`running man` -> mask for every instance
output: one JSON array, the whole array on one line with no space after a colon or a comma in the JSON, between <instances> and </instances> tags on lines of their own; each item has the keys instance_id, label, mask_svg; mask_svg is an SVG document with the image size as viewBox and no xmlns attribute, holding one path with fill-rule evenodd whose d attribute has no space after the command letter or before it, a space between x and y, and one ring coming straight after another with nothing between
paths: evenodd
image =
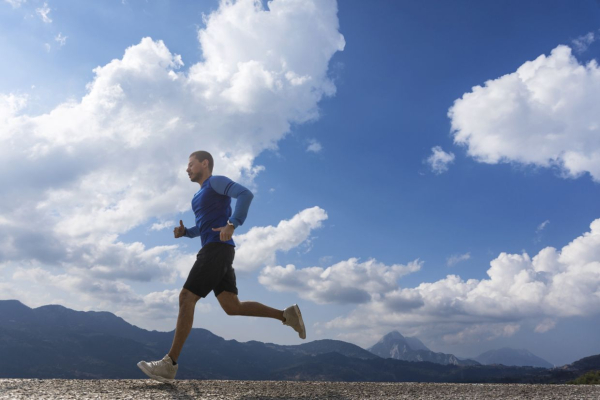
<instances>
[{"instance_id":1,"label":"running man","mask_svg":"<svg viewBox=\"0 0 600 400\"><path fill-rule=\"evenodd\" d=\"M232 238L235 228L244 224L253 195L248 189L224 176L212 176L214 162L211 154L205 151L196 151L190 155L187 172L191 181L199 183L200 189L192 198L192 208L195 214L196 225L188 230L180 219L180 225L174 229L174 237L179 238L183 236L190 238L200 236L202 247L179 296L179 311L173 343L169 352L162 360L149 362L141 361L136 365L149 377L162 382L173 383L179 365L177 362L184 344L192 328L195 305L200 298L205 298L212 290L223 309L228 315L239 315L274 318L291 327L298 333L301 340L306 338L305 328L299 307L295 304L283 310L275 309L257 302L249 301L240 302L237 295L236 278L233 263L235 252L235 245ZM232 216L231 197L236 199L235 211Z\"/></svg>"}]
</instances>

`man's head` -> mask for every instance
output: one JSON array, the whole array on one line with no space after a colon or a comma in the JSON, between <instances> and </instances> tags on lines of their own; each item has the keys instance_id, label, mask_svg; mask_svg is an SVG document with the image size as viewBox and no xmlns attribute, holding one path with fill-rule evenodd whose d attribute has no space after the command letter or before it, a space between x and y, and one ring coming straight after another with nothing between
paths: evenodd
<instances>
[{"instance_id":1,"label":"man's head","mask_svg":"<svg viewBox=\"0 0 600 400\"><path fill-rule=\"evenodd\" d=\"M214 163L213 159L211 154L205 151L196 151L189 156L188 168L186 170L192 182L196 182L200 183L212 174Z\"/></svg>"}]
</instances>

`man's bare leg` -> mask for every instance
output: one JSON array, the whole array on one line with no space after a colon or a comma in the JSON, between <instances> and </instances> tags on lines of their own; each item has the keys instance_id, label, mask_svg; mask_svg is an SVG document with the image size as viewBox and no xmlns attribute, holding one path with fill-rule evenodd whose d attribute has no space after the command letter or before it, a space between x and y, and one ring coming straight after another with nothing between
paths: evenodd
<instances>
[{"instance_id":1,"label":"man's bare leg","mask_svg":"<svg viewBox=\"0 0 600 400\"><path fill-rule=\"evenodd\" d=\"M168 354L175 363L179 357L183 346L192 328L194 315L195 306L200 297L196 295L184 288L181 292L179 298L179 311L176 329L171 349Z\"/></svg>"},{"instance_id":2,"label":"man's bare leg","mask_svg":"<svg viewBox=\"0 0 600 400\"><path fill-rule=\"evenodd\" d=\"M284 322L283 310L275 309L254 301L248 301L240 302L237 295L231 292L223 291L217 297L218 301L225 312L229 315L236 315L251 316L273 318Z\"/></svg>"}]
</instances>

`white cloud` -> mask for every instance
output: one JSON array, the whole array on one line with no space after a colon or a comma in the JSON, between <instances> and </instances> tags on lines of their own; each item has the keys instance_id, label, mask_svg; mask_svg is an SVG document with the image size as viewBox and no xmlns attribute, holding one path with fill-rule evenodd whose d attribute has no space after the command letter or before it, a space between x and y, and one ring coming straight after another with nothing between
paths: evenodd
<instances>
[{"instance_id":1,"label":"white cloud","mask_svg":"<svg viewBox=\"0 0 600 400\"><path fill-rule=\"evenodd\" d=\"M151 226L150 230L155 231L157 231L176 226L174 221L164 221L166 222L159 223L155 223Z\"/></svg>"},{"instance_id":2,"label":"white cloud","mask_svg":"<svg viewBox=\"0 0 600 400\"><path fill-rule=\"evenodd\" d=\"M600 182L600 69L594 59L584 66L574 58L569 47L560 45L553 50L550 56L541 55L533 61L526 62L514 72L486 82L484 86L477 86L457 100L449 111L455 143L466 146L468 155L483 163L495 164L501 162L512 162L543 167L554 167L560 169L564 177L576 178L588 171L595 182Z\"/></svg>"},{"instance_id":3,"label":"white cloud","mask_svg":"<svg viewBox=\"0 0 600 400\"><path fill-rule=\"evenodd\" d=\"M576 51L579 53L585 52L592 43L597 40L597 34L594 32L590 32L586 34L579 37L572 41L573 44Z\"/></svg>"},{"instance_id":4,"label":"white cloud","mask_svg":"<svg viewBox=\"0 0 600 400\"><path fill-rule=\"evenodd\" d=\"M28 98L26 95L19 96L12 94L5 95L0 93L0 120L4 123L11 123L11 117L26 107ZM11 129L8 126L7 129Z\"/></svg>"},{"instance_id":5,"label":"white cloud","mask_svg":"<svg viewBox=\"0 0 600 400\"><path fill-rule=\"evenodd\" d=\"M311 152L318 153L322 151L322 145L315 139L310 139L309 141L309 145L306 150L307 152Z\"/></svg>"},{"instance_id":6,"label":"white cloud","mask_svg":"<svg viewBox=\"0 0 600 400\"><path fill-rule=\"evenodd\" d=\"M14 281L22 281L31 286L40 286L45 292L52 291L65 292L76 297L76 304L71 304L64 299L60 302L76 309L87 309L103 311L109 310L124 318L130 323L147 326L158 326L171 330L178 313L180 288L153 292L143 295L137 294L131 286L121 282L99 281L91 280L83 274L73 271L64 274L56 275L40 267L26 269L18 268L13 275ZM197 304L196 311L203 313L208 313L212 311L212 305L202 302ZM12 291L12 298L21 298L23 294Z\"/></svg>"},{"instance_id":7,"label":"white cloud","mask_svg":"<svg viewBox=\"0 0 600 400\"><path fill-rule=\"evenodd\" d=\"M462 261L465 261L470 259L470 254L469 252L461 255L453 255L447 258L447 266L453 266Z\"/></svg>"},{"instance_id":8,"label":"white cloud","mask_svg":"<svg viewBox=\"0 0 600 400\"><path fill-rule=\"evenodd\" d=\"M543 333L553 329L556 325L556 320L551 318L547 318L542 321L535 327L534 331L538 333Z\"/></svg>"},{"instance_id":9,"label":"white cloud","mask_svg":"<svg viewBox=\"0 0 600 400\"><path fill-rule=\"evenodd\" d=\"M536 232L537 233L538 233L545 229L545 227L551 222L548 220L546 220L537 227Z\"/></svg>"},{"instance_id":10,"label":"white cloud","mask_svg":"<svg viewBox=\"0 0 600 400\"><path fill-rule=\"evenodd\" d=\"M491 341L499 337L509 337L515 334L520 329L520 325L512 323L507 324L499 323L493 324L478 324L470 326L463 330L453 334L448 334L443 336L443 340L447 343L453 344L486 341Z\"/></svg>"},{"instance_id":11,"label":"white cloud","mask_svg":"<svg viewBox=\"0 0 600 400\"><path fill-rule=\"evenodd\" d=\"M87 279L76 271L70 271L67 273L56 275L40 267L32 268L18 268L14 273L12 277L14 280L27 282L32 285L39 284L49 287L53 287L68 292L76 292L83 296L82 302L92 300L102 303L104 306L108 306L107 302L123 304L141 301L129 286L121 282L111 282L104 280L95 280Z\"/></svg>"},{"instance_id":12,"label":"white cloud","mask_svg":"<svg viewBox=\"0 0 600 400\"><path fill-rule=\"evenodd\" d=\"M326 212L318 206L303 210L289 220L281 220L277 226L255 227L251 228L247 233L235 236L236 245L237 245L234 267L238 270L243 271L251 271L256 270L267 265L274 265L276 257L276 252L281 251L285 252L302 244L309 240L311 231L322 226L322 222L328 218Z\"/></svg>"},{"instance_id":13,"label":"white cloud","mask_svg":"<svg viewBox=\"0 0 600 400\"><path fill-rule=\"evenodd\" d=\"M44 47L46 51L46 52L50 52L51 50L51 45L48 43L44 43Z\"/></svg>"},{"instance_id":14,"label":"white cloud","mask_svg":"<svg viewBox=\"0 0 600 400\"><path fill-rule=\"evenodd\" d=\"M326 268L314 267L299 269L290 264L285 267L279 266L268 266L263 269L259 277L259 282L269 290L297 292L300 297L320 304L331 303L340 303L340 304L369 302L373 296L377 297L382 293L387 293L396 288L398 279L407 274L418 271L423 264L416 260L406 265L397 264L390 266L379 263L374 259L370 259L362 263L356 258L351 258Z\"/></svg>"},{"instance_id":15,"label":"white cloud","mask_svg":"<svg viewBox=\"0 0 600 400\"><path fill-rule=\"evenodd\" d=\"M36 12L40 17L44 23L50 23L53 21L52 20L49 16L49 14L51 10L46 2L44 2L43 6L39 8L36 8Z\"/></svg>"},{"instance_id":16,"label":"white cloud","mask_svg":"<svg viewBox=\"0 0 600 400\"><path fill-rule=\"evenodd\" d=\"M281 220L277 226L254 226L246 234L237 234L233 237L236 244L236 252L233 266L238 273L250 272L275 263L277 252L285 252L302 245L310 247L310 235L312 230L320 228L323 221L328 218L326 212L319 207L313 207L300 212L288 220ZM197 254L174 254L167 259L168 264L173 266L181 278L187 278L191 267L195 261Z\"/></svg>"},{"instance_id":17,"label":"white cloud","mask_svg":"<svg viewBox=\"0 0 600 400\"><path fill-rule=\"evenodd\" d=\"M454 161L455 157L454 153L448 153L444 152L440 146L436 146L431 149L433 154L428 157L426 161L430 166L433 172L439 175L440 174L445 172L448 170L448 166Z\"/></svg>"},{"instance_id":18,"label":"white cloud","mask_svg":"<svg viewBox=\"0 0 600 400\"><path fill-rule=\"evenodd\" d=\"M545 228L550 222L549 220L546 220L537 227L535 232L536 234L534 238L534 243L538 243L541 242L542 234L542 232Z\"/></svg>"},{"instance_id":19,"label":"white cloud","mask_svg":"<svg viewBox=\"0 0 600 400\"><path fill-rule=\"evenodd\" d=\"M392 329L399 329L408 335L421 335L425 337L443 337L447 343L490 340L503 336L511 336L521 328L543 333L553 329L560 318L600 314L600 218L591 223L590 230L559 250L547 246L535 256L502 253L489 264L488 279L463 279L455 274L431 283L423 283L413 288L402 288L396 283L378 287L371 293L370 300L361 302L348 314L320 324L319 328L339 332L340 339L350 332L361 331L364 345ZM330 283L331 277L323 278L323 268L312 268L297 270L292 266L265 269L261 276L263 283L276 290L294 291L304 298L319 303L326 302L327 296L336 292L321 282ZM362 290L367 292L373 279L369 276L355 281L344 267L336 287L342 287L347 294Z\"/></svg>"},{"instance_id":20,"label":"white cloud","mask_svg":"<svg viewBox=\"0 0 600 400\"><path fill-rule=\"evenodd\" d=\"M0 259L0 270L13 269L12 282L3 282L0 276L0 299L18 299L29 305L37 306L49 303L58 303L72 308L110 311L124 318L129 322L154 329L172 329L172 324L177 316L179 289L167 289L141 295L131 286L118 279L127 279L140 282L147 281L158 276L164 276L163 282L171 287L176 273L182 278L186 278L195 260L196 253L184 254L174 251L175 246L159 246L149 249L139 242L131 244L108 242L100 245L100 249L95 253L90 252L96 259L85 258L89 264L84 268L64 262L62 268L52 265L54 257L60 259L63 254L51 255L46 246L39 249L40 238L35 238L30 251L38 251L50 264L34 260L15 261ZM277 227L266 227L254 228L248 233L234 238L244 245L238 245L235 264L236 269L243 271L259 268L263 263L255 265L242 258L246 255L256 261L262 257L275 261L275 251L286 251L307 241L311 229L317 228L327 216L322 209L315 207L301 212L289 220L280 222ZM197 310L204 313L212 311L210 303L198 303ZM10 256L10 246L0 242L0 254ZM172 226L173 222L169 221L156 226ZM33 290L36 295L23 291L23 287ZM164 252L169 254L163 259L157 257ZM8 222L0 216L0 225ZM68 297L55 297L64 292ZM106 245L110 246L109 250L102 249Z\"/></svg>"},{"instance_id":21,"label":"white cloud","mask_svg":"<svg viewBox=\"0 0 600 400\"><path fill-rule=\"evenodd\" d=\"M291 125L317 119L319 100L336 92L328 73L328 63L334 53L344 49L344 38L339 32L336 1L274 0L267 10L252 0L234 2L222 1L215 12L206 17L206 28L197 32L204 60L190 67L187 73L181 72L182 58L170 52L165 43L146 38L125 50L123 57L94 69L94 78L82 100L65 102L43 115L26 115L27 97L0 93L0 184L4 189L0 201L0 263L31 265L34 274L50 285L66 285L94 297L113 312L120 300L132 310L149 302L123 281L148 282L172 282L178 276L187 276L196 253L189 254L179 246L147 246L140 242L126 243L121 235L152 220L167 221L190 208L191 195L197 190L185 174L187 158L200 145L215 156L215 175L225 175L252 187L255 176L265 168L253 162L262 151L277 149L277 142L289 132ZM276 226L255 228L237 238L236 269L252 270L273 262L276 251L286 251L305 241L327 216L323 210L315 206ZM49 21L47 3L37 13ZM26 277L27 267L13 278ZM95 282L92 288L81 282Z\"/></svg>"},{"instance_id":22,"label":"white cloud","mask_svg":"<svg viewBox=\"0 0 600 400\"><path fill-rule=\"evenodd\" d=\"M25 0L4 0L8 3L14 8L18 8L19 7L27 1Z\"/></svg>"},{"instance_id":23,"label":"white cloud","mask_svg":"<svg viewBox=\"0 0 600 400\"><path fill-rule=\"evenodd\" d=\"M55 37L55 41L59 42L61 47L65 45L66 43L67 36L62 36L62 33L60 33Z\"/></svg>"},{"instance_id":24,"label":"white cloud","mask_svg":"<svg viewBox=\"0 0 600 400\"><path fill-rule=\"evenodd\" d=\"M19 294L13 287L10 283L4 282L0 282L0 300L9 300L16 299L19 295Z\"/></svg>"}]
</instances>

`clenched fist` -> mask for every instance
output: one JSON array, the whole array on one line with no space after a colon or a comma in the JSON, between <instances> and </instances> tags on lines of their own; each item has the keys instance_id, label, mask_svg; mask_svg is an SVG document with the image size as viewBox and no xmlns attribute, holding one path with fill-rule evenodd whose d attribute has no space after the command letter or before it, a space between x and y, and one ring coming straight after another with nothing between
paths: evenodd
<instances>
[{"instance_id":1,"label":"clenched fist","mask_svg":"<svg viewBox=\"0 0 600 400\"><path fill-rule=\"evenodd\" d=\"M183 224L182 220L180 220L180 226L174 228L174 237L177 238L184 236L186 232L186 229Z\"/></svg>"}]
</instances>

